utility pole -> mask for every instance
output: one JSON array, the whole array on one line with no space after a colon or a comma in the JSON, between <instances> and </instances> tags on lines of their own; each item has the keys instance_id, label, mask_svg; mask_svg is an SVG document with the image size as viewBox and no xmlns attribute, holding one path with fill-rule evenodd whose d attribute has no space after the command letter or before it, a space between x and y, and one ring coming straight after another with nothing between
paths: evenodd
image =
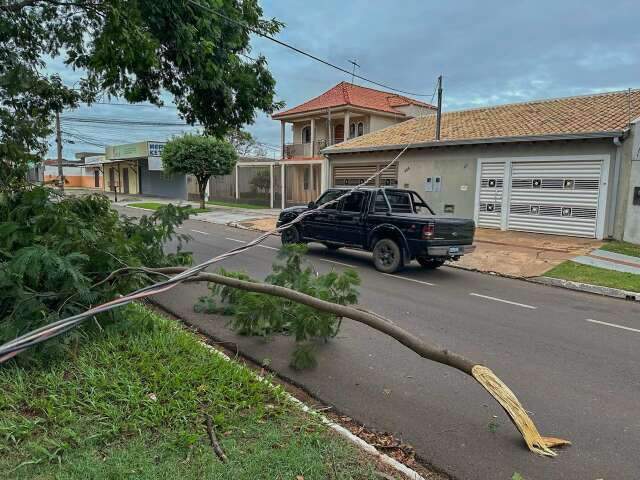
<instances>
[{"instance_id":1,"label":"utility pole","mask_svg":"<svg viewBox=\"0 0 640 480\"><path fill-rule=\"evenodd\" d=\"M60 181L59 187L62 192L64 192L64 177L63 168L62 145L61 128L60 119L60 115L59 111L56 111L56 136L57 152L58 170L58 174Z\"/></svg>"},{"instance_id":2,"label":"utility pole","mask_svg":"<svg viewBox=\"0 0 640 480\"><path fill-rule=\"evenodd\" d=\"M356 67L360 68L360 65L356 62L356 59L347 61L353 65L352 74L352 79L351 84L354 84L355 72Z\"/></svg>"},{"instance_id":3,"label":"utility pole","mask_svg":"<svg viewBox=\"0 0 640 480\"><path fill-rule=\"evenodd\" d=\"M438 97L437 102L436 125L435 139L438 141L440 140L441 123L442 105L442 74L438 78L438 82L437 93Z\"/></svg>"}]
</instances>

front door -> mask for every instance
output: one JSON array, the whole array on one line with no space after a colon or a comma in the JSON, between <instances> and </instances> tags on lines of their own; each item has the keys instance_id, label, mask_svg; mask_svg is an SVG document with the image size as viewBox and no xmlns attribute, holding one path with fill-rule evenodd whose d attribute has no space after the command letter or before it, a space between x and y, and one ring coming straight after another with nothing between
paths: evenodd
<instances>
[{"instance_id":1,"label":"front door","mask_svg":"<svg viewBox=\"0 0 640 480\"><path fill-rule=\"evenodd\" d=\"M94 172L94 186L95 188L99 188L100 186L100 171L97 169L95 169Z\"/></svg>"},{"instance_id":2,"label":"front door","mask_svg":"<svg viewBox=\"0 0 640 480\"><path fill-rule=\"evenodd\" d=\"M340 124L341 125L336 125L334 128L334 142L336 143L340 143L344 141L344 125Z\"/></svg>"},{"instance_id":3,"label":"front door","mask_svg":"<svg viewBox=\"0 0 640 480\"><path fill-rule=\"evenodd\" d=\"M362 192L354 192L346 198L342 200L341 207L336 214L335 221L335 239L341 243L357 246L362 246L364 243L364 212L366 195Z\"/></svg>"},{"instance_id":4,"label":"front door","mask_svg":"<svg viewBox=\"0 0 640 480\"><path fill-rule=\"evenodd\" d=\"M115 177L115 169L113 168L109 168L109 188L111 191L115 191L116 186Z\"/></svg>"},{"instance_id":5,"label":"front door","mask_svg":"<svg viewBox=\"0 0 640 480\"><path fill-rule=\"evenodd\" d=\"M129 193L129 175L128 168L123 168L122 172L123 190L124 193L127 194Z\"/></svg>"}]
</instances>

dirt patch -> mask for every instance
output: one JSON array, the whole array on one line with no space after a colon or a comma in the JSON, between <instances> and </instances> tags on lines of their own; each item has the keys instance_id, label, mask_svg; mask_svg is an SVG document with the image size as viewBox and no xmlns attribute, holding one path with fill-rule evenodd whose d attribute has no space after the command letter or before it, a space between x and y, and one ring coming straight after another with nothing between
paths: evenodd
<instances>
[{"instance_id":1,"label":"dirt patch","mask_svg":"<svg viewBox=\"0 0 640 480\"><path fill-rule=\"evenodd\" d=\"M240 222L240 224L242 227L265 232L270 231L276 228L276 223L278 219L271 217L269 218L264 218Z\"/></svg>"},{"instance_id":2,"label":"dirt patch","mask_svg":"<svg viewBox=\"0 0 640 480\"><path fill-rule=\"evenodd\" d=\"M476 250L472 254L462 257L460 261L452 264L459 267L484 272L493 272L503 275L528 278L540 276L550 269L567 260L579 255L583 255L600 246L602 242L597 240L571 237L485 229L479 228L476 232L475 240Z\"/></svg>"}]
</instances>

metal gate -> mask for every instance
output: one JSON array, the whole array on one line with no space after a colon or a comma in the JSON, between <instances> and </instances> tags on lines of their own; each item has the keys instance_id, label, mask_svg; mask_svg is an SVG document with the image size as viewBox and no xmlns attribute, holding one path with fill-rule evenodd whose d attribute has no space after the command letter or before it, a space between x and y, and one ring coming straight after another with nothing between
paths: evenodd
<instances>
[{"instance_id":1,"label":"metal gate","mask_svg":"<svg viewBox=\"0 0 640 480\"><path fill-rule=\"evenodd\" d=\"M477 224L482 227L501 228L502 206L504 190L505 162L481 163L481 170L479 194L478 217Z\"/></svg>"},{"instance_id":2,"label":"metal gate","mask_svg":"<svg viewBox=\"0 0 640 480\"><path fill-rule=\"evenodd\" d=\"M511 170L511 186L507 224L507 229L536 232L591 237L596 237L598 205L602 168L602 160L593 161L531 162L513 162Z\"/></svg>"}]
</instances>

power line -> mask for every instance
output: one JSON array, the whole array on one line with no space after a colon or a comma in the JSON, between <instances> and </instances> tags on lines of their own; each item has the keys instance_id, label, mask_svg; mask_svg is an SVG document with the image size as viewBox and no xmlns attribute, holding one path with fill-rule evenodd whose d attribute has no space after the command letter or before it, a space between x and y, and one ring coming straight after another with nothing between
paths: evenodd
<instances>
[{"instance_id":1,"label":"power line","mask_svg":"<svg viewBox=\"0 0 640 480\"><path fill-rule=\"evenodd\" d=\"M367 78L349 71L341 67L292 45L283 41L279 40L274 37L246 24L246 23L233 19L206 5L202 5L194 0L188 0L188 2L206 11L226 20L242 27L262 37L272 41L299 54L303 55L323 64L359 79L386 89L413 96L420 97L429 97L430 95L426 94L411 92L395 88L390 86Z\"/></svg>"},{"instance_id":2,"label":"power line","mask_svg":"<svg viewBox=\"0 0 640 480\"><path fill-rule=\"evenodd\" d=\"M192 125L187 123L165 122L155 122L143 121L129 120L114 118L79 117L71 116L66 116L61 119L66 122L79 123L90 123L112 125L123 125L132 126L136 125L143 126L152 126L157 127L172 126L193 127L193 128L202 126L199 124Z\"/></svg>"},{"instance_id":3,"label":"power line","mask_svg":"<svg viewBox=\"0 0 640 480\"><path fill-rule=\"evenodd\" d=\"M145 104L141 103L137 104L131 103L124 103L102 102L80 102L88 106L97 105L103 105L123 107L137 107L156 108L177 109L178 107L174 105L163 105Z\"/></svg>"}]
</instances>

